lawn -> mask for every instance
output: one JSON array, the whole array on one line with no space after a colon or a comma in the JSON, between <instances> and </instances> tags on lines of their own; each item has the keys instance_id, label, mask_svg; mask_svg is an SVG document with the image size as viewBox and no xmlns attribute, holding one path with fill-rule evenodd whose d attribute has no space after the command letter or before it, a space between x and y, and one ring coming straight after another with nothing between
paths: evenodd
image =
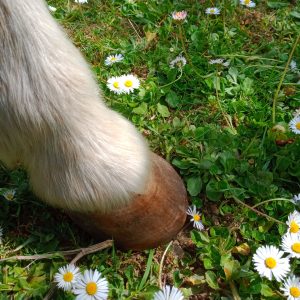
<instances>
[{"instance_id":1,"label":"lawn","mask_svg":"<svg viewBox=\"0 0 300 300\"><path fill-rule=\"evenodd\" d=\"M295 278L291 287L292 274L300 277L300 230L300 200L300 88L300 4L292 0L254 0L256 5L243 5L237 0L208 1L130 0L90 0L86 3L76 3L72 0L47 0L48 4L54 8L51 13L90 64L108 105L129 119L147 139L152 150L170 162L181 176L188 190L190 205L194 205L201 216L203 231L194 227L188 215L187 225L170 244L139 252L123 252L112 246L84 256L76 261L80 270L98 270L109 282L109 300L138 299L153 300L155 292L165 285L177 287L189 300L212 299L228 300L277 299L300 299L300 282ZM42 299L48 295L52 299L75 299L74 295L56 287L54 277L59 268L69 263L75 255L64 256L63 251L85 248L99 242L86 234L61 211L49 207L38 200L31 192L26 173L20 169L7 171L3 166L0 170L0 238L0 299ZM109 78L133 73L141 84L130 94L117 94L108 83ZM260 266L260 271L254 266L253 259L258 248L266 250L271 245L284 250L286 254L273 254L278 263L275 267L267 264ZM122 54L123 59L112 64L105 63L108 55ZM186 17L180 21L172 16L172 12L187 11ZM287 231L294 244L283 238ZM285 263L286 272L279 266L281 261ZM219 11L205 9L216 7ZM274 272L272 278L267 271Z\"/></svg>"}]
</instances>

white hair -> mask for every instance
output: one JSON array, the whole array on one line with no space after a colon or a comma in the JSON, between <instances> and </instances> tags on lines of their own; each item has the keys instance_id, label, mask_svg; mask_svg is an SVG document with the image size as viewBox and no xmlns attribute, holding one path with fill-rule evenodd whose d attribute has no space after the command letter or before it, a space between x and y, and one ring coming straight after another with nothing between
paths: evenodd
<instances>
[{"instance_id":1,"label":"white hair","mask_svg":"<svg viewBox=\"0 0 300 300\"><path fill-rule=\"evenodd\" d=\"M101 99L98 87L87 64L79 52L66 36L48 12L48 8L43 0L0 0L0 159L9 167L14 167L19 161L28 172L33 191L44 201L54 206L79 211L109 211L116 207L124 205L130 201L134 195L143 192L149 172L149 150L143 138L129 121L105 106Z\"/></svg>"}]
</instances>

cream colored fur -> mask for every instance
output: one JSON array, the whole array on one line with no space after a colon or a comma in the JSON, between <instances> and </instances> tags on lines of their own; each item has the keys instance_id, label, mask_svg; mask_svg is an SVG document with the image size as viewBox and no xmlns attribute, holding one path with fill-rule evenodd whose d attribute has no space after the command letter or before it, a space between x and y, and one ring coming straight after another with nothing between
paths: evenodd
<instances>
[{"instance_id":1,"label":"cream colored fur","mask_svg":"<svg viewBox=\"0 0 300 300\"><path fill-rule=\"evenodd\" d=\"M50 15L44 0L0 0L0 159L10 168L20 161L29 174L33 191L43 200L53 206L80 211L108 211L127 203L134 194L143 192L149 169L149 151L143 138L127 120L105 106L101 99L97 85L85 61Z\"/></svg>"}]
</instances>

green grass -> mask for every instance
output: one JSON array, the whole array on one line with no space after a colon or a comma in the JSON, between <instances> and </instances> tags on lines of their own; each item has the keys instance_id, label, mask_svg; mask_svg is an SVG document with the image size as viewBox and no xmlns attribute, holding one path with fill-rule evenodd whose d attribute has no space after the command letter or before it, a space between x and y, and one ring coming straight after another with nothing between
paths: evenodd
<instances>
[{"instance_id":1,"label":"green grass","mask_svg":"<svg viewBox=\"0 0 300 300\"><path fill-rule=\"evenodd\" d=\"M284 73L292 48L300 32L300 5L290 1L256 1L257 7L249 9L240 5L234 0L224 0L214 4L222 10L219 16L205 16L205 8L215 5L209 1L111 1L89 0L89 4L77 5L67 0L49 0L48 4L58 8L53 15L66 30L69 36L90 63L108 105L128 118L148 139L151 149L171 162L183 178L188 188L190 199L202 212L205 231L199 232L189 227L177 237L167 254L162 274L163 282L180 287L187 299L284 299L279 289L280 284L260 277L253 267L252 255L259 246L272 244L278 246L286 229L285 222L289 213L296 207L288 201L269 201L255 208L263 214L258 214L251 207L269 199L280 198L290 199L300 192L299 182L300 168L300 138L290 131L287 125L300 105L299 75L289 69ZM1 258L17 255L33 255L87 247L97 242L88 237L64 214L43 204L31 194L26 175L21 170L9 171L2 168L0 172L0 194L11 188L17 190L13 202L1 197L0 222L4 234L0 252ZM154 292L159 289L159 266L165 246L150 251L125 253L115 249L109 249L86 256L78 262L81 269L96 268L103 273L110 283L110 299L152 299ZM55 271L68 262L61 256L56 254L52 258L29 261L17 260L0 262L0 299L42 299L49 291ZM110 92L106 86L107 78L133 72L141 79L140 91L120 97ZM125 60L110 67L104 65L105 57L115 53L123 53ZM181 71L177 68L171 69L168 63L181 53L188 61ZM186 22L177 23L172 20L171 12L185 10L189 13ZM230 61L230 67L209 64L209 59L222 58ZM53 299L73 299L73 295L57 290ZM293 59L300 65L300 45L295 48ZM295 259L292 264L293 273L300 275L299 262ZM273 130L276 123L286 127L286 132ZM271 110L276 97L276 111Z\"/></svg>"}]
</instances>

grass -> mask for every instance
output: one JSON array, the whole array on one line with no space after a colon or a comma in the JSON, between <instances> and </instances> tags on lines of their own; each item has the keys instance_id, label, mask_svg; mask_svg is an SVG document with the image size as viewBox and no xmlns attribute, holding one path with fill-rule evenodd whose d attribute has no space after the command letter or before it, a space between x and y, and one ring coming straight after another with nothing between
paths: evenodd
<instances>
[{"instance_id":1,"label":"grass","mask_svg":"<svg viewBox=\"0 0 300 300\"><path fill-rule=\"evenodd\" d=\"M87 255L78 262L81 269L96 268L103 273L110 283L109 299L153 299L153 293L159 289L159 275L163 283L179 286L187 299L274 299L284 299L278 283L259 276L252 264L252 255L260 245L278 245L286 229L285 223L288 215L296 206L288 200L300 192L299 183L300 139L287 128L294 111L300 107L299 72L292 72L289 66L291 59L300 64L299 30L300 20L300 5L292 1L256 1L257 7L248 9L234 0L224 0L219 2L201 1L111 1L89 0L89 4L79 5L67 0L49 0L48 4L58 8L53 15L66 30L69 36L90 63L108 105L128 118L147 138L152 149L171 162L185 181L191 202L201 210L205 231L199 232L190 227L179 234L166 254L161 275L159 267L166 245L153 250L125 253L114 248ZM54 253L50 258L30 261L16 259L0 262L0 299L42 299L49 292L54 273L68 261L57 252L85 247L97 242L85 234L62 212L46 206L31 194L26 175L22 170L9 171L3 168L0 172L0 193L13 189L16 193L12 202L1 197L0 221L3 228L3 243L0 247L0 257ZM120 97L110 92L106 86L107 78L133 72L141 79L141 87L136 93ZM115 53L123 53L125 60L110 67L104 65L105 57ZM180 53L188 60L184 68L170 68L169 63ZM185 10L189 13L186 22L174 22L170 14L175 11ZM220 16L206 16L205 8L215 5L221 9ZM54 299L73 299L72 295L55 289ZM228 67L208 63L217 57L230 62ZM300 276L299 261L293 260L292 271Z\"/></svg>"}]
</instances>

